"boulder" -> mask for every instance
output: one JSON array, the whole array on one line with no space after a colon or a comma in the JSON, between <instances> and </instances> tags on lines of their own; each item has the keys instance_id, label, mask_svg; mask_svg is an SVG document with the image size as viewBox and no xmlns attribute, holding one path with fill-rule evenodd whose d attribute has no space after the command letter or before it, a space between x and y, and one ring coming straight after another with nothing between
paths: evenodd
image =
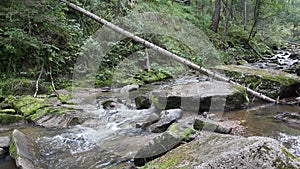
<instances>
[{"instance_id":1,"label":"boulder","mask_svg":"<svg viewBox=\"0 0 300 169\"><path fill-rule=\"evenodd\" d=\"M135 98L135 103L136 107L138 110L141 109L147 109L151 107L151 100L147 97L143 96L139 96Z\"/></svg>"},{"instance_id":2,"label":"boulder","mask_svg":"<svg viewBox=\"0 0 300 169\"><path fill-rule=\"evenodd\" d=\"M0 138L0 148L8 148L10 143L11 137L7 136L3 136L1 137Z\"/></svg>"},{"instance_id":3,"label":"boulder","mask_svg":"<svg viewBox=\"0 0 300 169\"><path fill-rule=\"evenodd\" d=\"M132 91L137 90L139 87L139 85L133 84L131 85L127 85L123 87L120 89L120 93L128 93Z\"/></svg>"},{"instance_id":4,"label":"boulder","mask_svg":"<svg viewBox=\"0 0 300 169\"><path fill-rule=\"evenodd\" d=\"M163 88L163 89L153 91L152 94L151 99L154 104L156 108L165 110L170 109L175 109L180 108L184 110L192 111L197 112L202 112L209 111L211 112L237 109L245 106L247 100L244 94L244 91L234 86L229 83L218 81L203 81L201 82L193 82L186 84L181 84Z\"/></svg>"},{"instance_id":5,"label":"boulder","mask_svg":"<svg viewBox=\"0 0 300 169\"><path fill-rule=\"evenodd\" d=\"M0 113L0 123L5 124L10 124L18 122L24 119L25 118L21 115L15 115L3 113Z\"/></svg>"},{"instance_id":6,"label":"boulder","mask_svg":"<svg viewBox=\"0 0 300 169\"><path fill-rule=\"evenodd\" d=\"M229 134L231 133L232 129L231 127L224 126L217 124L213 121L209 119L201 118L195 118L194 121L194 125L193 123L194 129L199 130L204 130L216 132L216 133Z\"/></svg>"},{"instance_id":7,"label":"boulder","mask_svg":"<svg viewBox=\"0 0 300 169\"><path fill-rule=\"evenodd\" d=\"M7 154L7 152L4 148L0 148L0 159L4 158Z\"/></svg>"},{"instance_id":8,"label":"boulder","mask_svg":"<svg viewBox=\"0 0 300 169\"><path fill-rule=\"evenodd\" d=\"M265 137L251 137L247 138L239 136L225 135L202 131L194 141L182 145L162 156L146 164L142 169L159 168L195 168L199 169L214 168L266 168L266 169L273 168L283 168L296 169L300 167L300 159L291 154L281 143L274 139Z\"/></svg>"},{"instance_id":9,"label":"boulder","mask_svg":"<svg viewBox=\"0 0 300 169\"><path fill-rule=\"evenodd\" d=\"M195 130L189 127L184 124L177 123L173 123L168 129L167 131L163 133L156 137L152 140L144 147L138 151L134 158L134 164L137 166L142 166L147 162L152 160L166 153L177 146L183 141L190 140L191 136L196 132Z\"/></svg>"},{"instance_id":10,"label":"boulder","mask_svg":"<svg viewBox=\"0 0 300 169\"><path fill-rule=\"evenodd\" d=\"M263 69L253 67L249 67L241 65L224 65L220 66L217 66L216 69L223 73L224 73L238 83L243 85L248 86L253 89L270 97L275 98L279 97L282 98L287 97L298 96L300 83L300 77L294 74L290 74L279 70Z\"/></svg>"},{"instance_id":11,"label":"boulder","mask_svg":"<svg viewBox=\"0 0 300 169\"><path fill-rule=\"evenodd\" d=\"M144 129L152 124L153 124L160 120L160 115L159 117L158 113L154 113L156 112L152 113L146 117L146 121L140 122L142 123L137 123L136 126L136 128L140 128Z\"/></svg>"},{"instance_id":12,"label":"boulder","mask_svg":"<svg viewBox=\"0 0 300 169\"><path fill-rule=\"evenodd\" d=\"M32 118L32 120L36 125L41 126L48 128L65 128L69 126L77 125L82 123L84 121L80 118L76 116L82 112L75 110L63 110L62 108L58 109L52 108L55 110L51 110L51 108L46 108L48 109L42 109L38 110L36 114L37 116Z\"/></svg>"},{"instance_id":13,"label":"boulder","mask_svg":"<svg viewBox=\"0 0 300 169\"><path fill-rule=\"evenodd\" d=\"M149 127L149 131L155 133L159 133L163 132L167 130L169 126L181 117L181 109L172 109L168 110L165 110L160 113L160 117L159 121L158 121L150 126Z\"/></svg>"},{"instance_id":14,"label":"boulder","mask_svg":"<svg viewBox=\"0 0 300 169\"><path fill-rule=\"evenodd\" d=\"M27 136L23 133L18 130L15 129L12 134L12 139L9 150L10 154L11 157L15 159L17 167L23 169L36 169L40 168L37 163L38 154L37 153L37 146L33 140L32 140Z\"/></svg>"}]
</instances>

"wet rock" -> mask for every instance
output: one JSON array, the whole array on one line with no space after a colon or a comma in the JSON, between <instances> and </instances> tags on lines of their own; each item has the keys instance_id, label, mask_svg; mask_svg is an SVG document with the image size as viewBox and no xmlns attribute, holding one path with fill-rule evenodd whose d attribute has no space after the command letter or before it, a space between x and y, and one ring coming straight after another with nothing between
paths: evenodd
<instances>
[{"instance_id":1,"label":"wet rock","mask_svg":"<svg viewBox=\"0 0 300 169\"><path fill-rule=\"evenodd\" d=\"M171 109L169 110L165 110L160 113L160 119L159 121L155 123L150 126L149 127L149 131L154 133L158 133L163 132L167 130L169 126L181 117L181 110L179 109Z\"/></svg>"},{"instance_id":2,"label":"wet rock","mask_svg":"<svg viewBox=\"0 0 300 169\"><path fill-rule=\"evenodd\" d=\"M0 137L0 147L3 148L8 148L10 143L11 138L8 136L2 136L4 137Z\"/></svg>"},{"instance_id":3,"label":"wet rock","mask_svg":"<svg viewBox=\"0 0 300 169\"><path fill-rule=\"evenodd\" d=\"M138 110L141 109L147 109L151 107L151 100L148 98L144 96L139 96L135 98L135 101L136 107Z\"/></svg>"},{"instance_id":4,"label":"wet rock","mask_svg":"<svg viewBox=\"0 0 300 169\"><path fill-rule=\"evenodd\" d=\"M0 148L0 159L4 158L7 154L7 152L4 148Z\"/></svg>"},{"instance_id":5,"label":"wet rock","mask_svg":"<svg viewBox=\"0 0 300 169\"><path fill-rule=\"evenodd\" d=\"M48 128L65 128L69 126L72 126L80 124L83 122L83 119L76 116L76 114L82 113L75 110L66 110L61 114L56 112L50 113L52 114L44 113L40 113L44 115L39 116L36 118L32 119L35 124L39 126L42 126ZM38 111L42 111L44 110L40 110Z\"/></svg>"},{"instance_id":6,"label":"wet rock","mask_svg":"<svg viewBox=\"0 0 300 169\"><path fill-rule=\"evenodd\" d=\"M19 168L26 169L35 169L40 168L37 163L37 161L38 155L36 150L37 148L37 146L33 140L32 140L27 136L23 133L18 130L15 129L12 134L12 141L9 148L10 156L15 159L17 167Z\"/></svg>"},{"instance_id":7,"label":"wet rock","mask_svg":"<svg viewBox=\"0 0 300 169\"><path fill-rule=\"evenodd\" d=\"M240 136L224 135L202 131L194 141L182 145L161 157L158 158L146 164L142 169L153 168L195 168L199 169L214 168L282 168L292 168L296 169L300 167L300 163L294 155L289 152L277 141L273 139L265 137L253 137L245 138Z\"/></svg>"},{"instance_id":8,"label":"wet rock","mask_svg":"<svg viewBox=\"0 0 300 169\"><path fill-rule=\"evenodd\" d=\"M150 114L150 115L145 118L147 118L145 122L137 123L136 126L137 128L141 128L144 129L152 124L157 123L155 122L159 121L160 117L157 113L154 113Z\"/></svg>"},{"instance_id":9,"label":"wet rock","mask_svg":"<svg viewBox=\"0 0 300 169\"><path fill-rule=\"evenodd\" d=\"M281 120L285 122L290 123L300 124L300 114L293 112L278 112L280 113L273 118L275 118Z\"/></svg>"},{"instance_id":10,"label":"wet rock","mask_svg":"<svg viewBox=\"0 0 300 169\"><path fill-rule=\"evenodd\" d=\"M216 133L229 134L231 133L232 129L231 127L224 126L214 123L215 122L209 119L199 118L195 118L194 122L193 126L194 124L194 129L199 130L204 130L216 132Z\"/></svg>"},{"instance_id":11,"label":"wet rock","mask_svg":"<svg viewBox=\"0 0 300 169\"><path fill-rule=\"evenodd\" d=\"M139 85L134 84L132 85L127 85L122 88L121 87L120 93L128 93L132 91L137 90L139 87Z\"/></svg>"},{"instance_id":12,"label":"wet rock","mask_svg":"<svg viewBox=\"0 0 300 169\"><path fill-rule=\"evenodd\" d=\"M231 110L243 107L246 103L246 99L244 95L244 91L242 91L229 83L217 81L203 81L203 82L183 84L162 88L164 89L153 91L152 94L151 99L154 104L156 108L165 110L169 109L173 109L180 108L186 110L197 112L201 112L208 111L212 112L217 111Z\"/></svg>"},{"instance_id":13,"label":"wet rock","mask_svg":"<svg viewBox=\"0 0 300 169\"><path fill-rule=\"evenodd\" d=\"M117 102L116 102L113 100L105 100L107 101L103 101L101 104L104 109L112 109L116 107L117 107Z\"/></svg>"},{"instance_id":14,"label":"wet rock","mask_svg":"<svg viewBox=\"0 0 300 169\"><path fill-rule=\"evenodd\" d=\"M224 65L222 66L217 66L216 69L224 73L229 77L234 79L237 82L246 86L250 85L249 88L253 89L270 97L274 98L281 97L281 98L288 97L297 96L297 93L299 93L300 79L297 75L291 74L278 70L262 69L240 65Z\"/></svg>"},{"instance_id":15,"label":"wet rock","mask_svg":"<svg viewBox=\"0 0 300 169\"><path fill-rule=\"evenodd\" d=\"M142 166L147 162L152 160L166 153L180 144L181 144L181 142L185 140L189 140L191 135L193 135L196 131L193 129L189 127L179 123L173 123L168 129L167 131L156 137L152 140L144 147L138 151L134 158L134 164L137 166Z\"/></svg>"}]
</instances>

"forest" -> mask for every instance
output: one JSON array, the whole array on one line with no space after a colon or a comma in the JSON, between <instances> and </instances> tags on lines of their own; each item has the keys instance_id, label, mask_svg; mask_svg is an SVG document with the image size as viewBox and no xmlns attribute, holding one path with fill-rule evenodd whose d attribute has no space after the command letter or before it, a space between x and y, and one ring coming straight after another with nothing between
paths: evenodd
<instances>
[{"instance_id":1,"label":"forest","mask_svg":"<svg viewBox=\"0 0 300 169\"><path fill-rule=\"evenodd\" d=\"M48 168L61 169L84 168L132 169L211 168L261 168L296 169L300 167L300 0L48 0L0 0L0 169L18 169Z\"/></svg>"},{"instance_id":2,"label":"forest","mask_svg":"<svg viewBox=\"0 0 300 169\"><path fill-rule=\"evenodd\" d=\"M245 61L254 62L266 55L272 55L275 50L286 48L289 43L297 43L299 39L300 2L296 0L245 0L239 1L231 0L175 1L164 0L160 1L107 1L77 0L72 2L111 22L116 18L146 12L159 12L183 18L203 31L217 49L224 64L237 63ZM18 78L37 79L42 67L44 67L43 80L50 81L48 74L52 74L58 86L62 84L67 84L71 77L76 59L90 36L103 26L73 9L68 8L66 4L59 1L44 0L40 1L29 0L23 1L13 0L15 1L2 1L0 6L1 10L0 44L1 60L1 82L9 82ZM96 85L110 85L114 66L121 60L138 50L143 48L129 38L115 45L113 52L109 52L101 64L101 68L97 73ZM200 59L192 55L181 44L170 37L143 35L147 40L151 38L157 45L186 58L198 64L203 64Z\"/></svg>"}]
</instances>

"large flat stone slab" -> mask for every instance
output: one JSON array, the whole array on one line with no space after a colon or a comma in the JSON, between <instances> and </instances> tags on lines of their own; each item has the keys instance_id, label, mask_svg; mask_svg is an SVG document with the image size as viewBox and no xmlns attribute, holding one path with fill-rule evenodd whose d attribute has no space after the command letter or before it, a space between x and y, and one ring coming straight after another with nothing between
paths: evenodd
<instances>
[{"instance_id":1,"label":"large flat stone slab","mask_svg":"<svg viewBox=\"0 0 300 169\"><path fill-rule=\"evenodd\" d=\"M298 96L297 94L300 90L300 77L294 74L287 73L279 70L266 69L262 69L258 68L245 66L241 65L223 65L221 66L217 66L216 69L225 74L240 84L247 86L257 91L275 99L279 96L281 98L285 97Z\"/></svg>"},{"instance_id":2,"label":"large flat stone slab","mask_svg":"<svg viewBox=\"0 0 300 169\"><path fill-rule=\"evenodd\" d=\"M247 138L239 136L224 135L208 132L201 132L199 136L194 141L184 144L169 152L163 156L148 163L142 169L165 168L194 168L198 169L217 168L249 168L253 169L260 168L268 169L275 168L283 168L296 169L300 168L300 159L296 157L286 150L286 148L277 141L273 139L265 137L251 137Z\"/></svg>"},{"instance_id":3,"label":"large flat stone slab","mask_svg":"<svg viewBox=\"0 0 300 169\"><path fill-rule=\"evenodd\" d=\"M169 87L169 86L159 90L153 91L151 98L156 108L161 109L173 109L180 108L184 110L199 112L210 111L210 112L219 111L224 111L236 109L243 107L246 102L246 99L243 91L234 86L229 83L213 80L212 81L194 82L186 84L182 84Z\"/></svg>"}]
</instances>

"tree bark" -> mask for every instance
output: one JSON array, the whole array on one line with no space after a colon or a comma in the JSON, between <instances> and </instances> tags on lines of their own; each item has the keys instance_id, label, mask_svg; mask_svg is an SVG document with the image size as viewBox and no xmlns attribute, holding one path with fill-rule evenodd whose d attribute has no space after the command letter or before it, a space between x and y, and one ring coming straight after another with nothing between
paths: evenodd
<instances>
[{"instance_id":1,"label":"tree bark","mask_svg":"<svg viewBox=\"0 0 300 169\"><path fill-rule=\"evenodd\" d=\"M212 22L210 26L211 30L217 33L220 19L221 4L221 0L215 0L215 10L212 20Z\"/></svg>"},{"instance_id":2,"label":"tree bark","mask_svg":"<svg viewBox=\"0 0 300 169\"><path fill-rule=\"evenodd\" d=\"M248 93L263 100L275 103L277 103L277 101L269 97L255 91L247 87L245 87L235 82L230 79L212 71L204 68L191 62L168 51L160 47L133 34L115 25L84 9L80 7L65 0L60 0L65 3L70 7L99 22L103 24L107 27L127 37L132 39L137 42L142 44L160 53L165 56L177 61L189 67L215 79L231 83L232 84L237 85L244 88Z\"/></svg>"},{"instance_id":3,"label":"tree bark","mask_svg":"<svg viewBox=\"0 0 300 169\"><path fill-rule=\"evenodd\" d=\"M243 0L243 22L244 30L246 30L247 22L247 0Z\"/></svg>"},{"instance_id":4,"label":"tree bark","mask_svg":"<svg viewBox=\"0 0 300 169\"><path fill-rule=\"evenodd\" d=\"M256 32L253 30L256 28L258 21L259 23L260 12L261 2L262 4L261 0L256 0L254 10L254 20L251 30L249 34L248 41L249 42L252 37L254 37Z\"/></svg>"},{"instance_id":5,"label":"tree bark","mask_svg":"<svg viewBox=\"0 0 300 169\"><path fill-rule=\"evenodd\" d=\"M229 0L230 2L230 7L229 4L228 0L226 0L225 5L225 18L224 29L222 37L222 42L225 43L225 40L228 33L228 28L230 17L230 13L232 12L233 0Z\"/></svg>"}]
</instances>

